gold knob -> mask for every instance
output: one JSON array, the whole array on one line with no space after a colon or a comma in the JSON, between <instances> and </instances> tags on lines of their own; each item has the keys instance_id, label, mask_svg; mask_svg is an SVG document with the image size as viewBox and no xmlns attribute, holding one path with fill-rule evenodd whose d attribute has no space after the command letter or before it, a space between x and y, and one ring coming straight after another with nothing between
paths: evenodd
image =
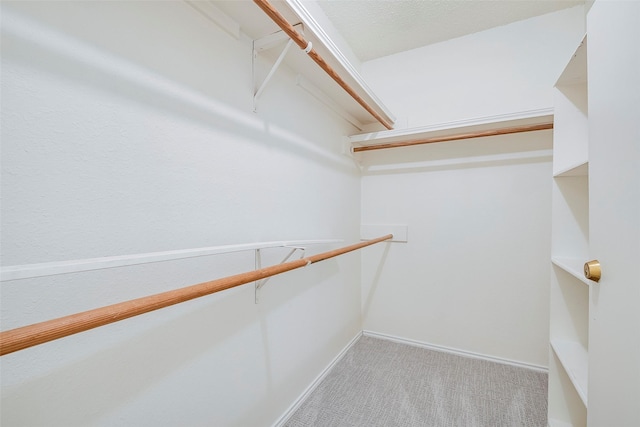
<instances>
[{"instance_id":1,"label":"gold knob","mask_svg":"<svg viewBox=\"0 0 640 427\"><path fill-rule=\"evenodd\" d=\"M586 278L598 282L601 277L601 268L600 264L598 260L592 260L584 264L584 274Z\"/></svg>"}]
</instances>

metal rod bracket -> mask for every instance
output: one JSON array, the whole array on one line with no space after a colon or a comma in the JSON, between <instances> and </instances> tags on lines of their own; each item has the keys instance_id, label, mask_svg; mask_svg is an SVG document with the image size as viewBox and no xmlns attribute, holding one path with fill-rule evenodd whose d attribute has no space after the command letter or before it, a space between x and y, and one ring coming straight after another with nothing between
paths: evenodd
<instances>
[{"instance_id":1,"label":"metal rod bracket","mask_svg":"<svg viewBox=\"0 0 640 427\"><path fill-rule=\"evenodd\" d=\"M253 85L254 89L253 104L253 111L257 112L257 104L260 96L284 59L293 41L283 30L277 32L253 41L252 72ZM257 59L259 53L273 48L282 44L286 39L286 45L276 60L274 64L263 81L258 86ZM300 33L303 34L302 28L302 24L297 24L293 27Z\"/></svg>"},{"instance_id":2,"label":"metal rod bracket","mask_svg":"<svg viewBox=\"0 0 640 427\"><path fill-rule=\"evenodd\" d=\"M305 252L305 247L295 246L282 246L291 249L287 255L278 263L278 265L283 264L289 260L293 256L295 252L299 250L300 254L299 259L304 258ZM262 287L269 281L270 277L268 277L261 280L254 282L255 292L255 304L259 304L259 292ZM255 249L255 269L258 270L262 268L261 261L261 254L260 249Z\"/></svg>"}]
</instances>

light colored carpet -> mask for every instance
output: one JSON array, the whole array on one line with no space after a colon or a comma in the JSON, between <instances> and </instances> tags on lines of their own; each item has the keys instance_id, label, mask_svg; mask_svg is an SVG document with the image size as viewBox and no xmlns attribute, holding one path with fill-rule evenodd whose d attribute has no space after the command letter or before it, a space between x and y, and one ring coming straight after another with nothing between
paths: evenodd
<instances>
[{"instance_id":1,"label":"light colored carpet","mask_svg":"<svg viewBox=\"0 0 640 427\"><path fill-rule=\"evenodd\" d=\"M441 427L506 427L522 426L547 427L547 374L532 370L430 350L363 336L345 355L286 423L287 427L327 426L338 427L348 426L367 427L379 426L392 427L426 426Z\"/></svg>"}]
</instances>

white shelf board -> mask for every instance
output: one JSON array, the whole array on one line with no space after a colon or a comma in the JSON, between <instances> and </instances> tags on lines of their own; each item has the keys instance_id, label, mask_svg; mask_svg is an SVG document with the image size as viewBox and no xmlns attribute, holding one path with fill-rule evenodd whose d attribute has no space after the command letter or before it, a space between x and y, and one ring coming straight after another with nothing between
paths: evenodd
<instances>
[{"instance_id":1,"label":"white shelf board","mask_svg":"<svg viewBox=\"0 0 640 427\"><path fill-rule=\"evenodd\" d=\"M367 84L365 80L315 19L305 6L305 0L284 0L289 9L295 14L304 26L306 32L305 37L309 40L322 56L354 90L364 100L380 115L391 124L395 123L396 118ZM370 120L363 123L371 122L376 123L375 119L358 104L341 88L320 70L326 81L331 83L332 88L336 90ZM310 58L305 58L307 64L311 64L315 69L320 69Z\"/></svg>"},{"instance_id":2,"label":"white shelf board","mask_svg":"<svg viewBox=\"0 0 640 427\"><path fill-rule=\"evenodd\" d=\"M588 286L595 282L585 278L583 269L584 263L581 259L577 258L565 257L558 257L554 256L551 260L553 264L557 266L573 276Z\"/></svg>"},{"instance_id":3,"label":"white shelf board","mask_svg":"<svg viewBox=\"0 0 640 427\"><path fill-rule=\"evenodd\" d=\"M453 135L461 133L503 129L513 127L553 123L554 117L553 108L525 111L516 113L484 117L414 128L382 131L353 135L347 138L352 146L356 147L405 141Z\"/></svg>"},{"instance_id":4,"label":"white shelf board","mask_svg":"<svg viewBox=\"0 0 640 427\"><path fill-rule=\"evenodd\" d=\"M583 176L588 176L588 161L582 161L576 164L568 166L553 175L556 178L560 177Z\"/></svg>"},{"instance_id":5,"label":"white shelf board","mask_svg":"<svg viewBox=\"0 0 640 427\"><path fill-rule=\"evenodd\" d=\"M220 9L213 3L209 1L185 0L185 2L216 24L222 29L228 33L236 39L240 39L240 25Z\"/></svg>"},{"instance_id":6,"label":"white shelf board","mask_svg":"<svg viewBox=\"0 0 640 427\"><path fill-rule=\"evenodd\" d=\"M7 281L74 273L130 266L208 256L260 249L284 247L294 247L321 244L329 244L343 242L339 239L319 240L274 241L187 249L159 252L115 256L54 262L9 266L0 268L0 281Z\"/></svg>"},{"instance_id":7,"label":"white shelf board","mask_svg":"<svg viewBox=\"0 0 640 427\"><path fill-rule=\"evenodd\" d=\"M584 346L578 342L574 341L558 340L551 340L551 346L556 354L586 408L588 393L588 353Z\"/></svg>"},{"instance_id":8,"label":"white shelf board","mask_svg":"<svg viewBox=\"0 0 640 427\"><path fill-rule=\"evenodd\" d=\"M555 86L583 83L587 81L587 36L585 35L581 43L576 50L563 72L558 79Z\"/></svg>"},{"instance_id":9,"label":"white shelf board","mask_svg":"<svg viewBox=\"0 0 640 427\"><path fill-rule=\"evenodd\" d=\"M290 24L302 23L304 27L304 38L312 44L313 48L357 94L378 114L390 124L395 123L395 117L368 86L359 72L315 20L305 6L305 2L298 0L285 0L271 3ZM378 126L382 129L382 125L314 62L306 53L294 45L287 54L283 62L289 69L304 76L306 80L316 87L343 111L356 118L360 124ZM255 40L281 31L280 27L276 24L252 1L215 1L217 8L240 27L241 40L248 38ZM282 50L282 48L261 51L260 58L272 65ZM268 103L262 102L258 108L269 108ZM259 74L265 73L269 69L262 66ZM209 3L208 1L196 1L197 5Z\"/></svg>"}]
</instances>

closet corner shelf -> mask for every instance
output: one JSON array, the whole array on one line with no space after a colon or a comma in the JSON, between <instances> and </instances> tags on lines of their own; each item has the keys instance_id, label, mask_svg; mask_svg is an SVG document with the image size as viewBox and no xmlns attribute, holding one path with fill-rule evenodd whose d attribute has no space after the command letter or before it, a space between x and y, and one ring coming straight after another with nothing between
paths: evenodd
<instances>
[{"instance_id":1,"label":"closet corner shelf","mask_svg":"<svg viewBox=\"0 0 640 427\"><path fill-rule=\"evenodd\" d=\"M588 279L584 278L584 272L583 268L584 262L577 258L565 257L552 257L551 261L555 265L573 276L588 286L593 282Z\"/></svg>"},{"instance_id":2,"label":"closet corner shelf","mask_svg":"<svg viewBox=\"0 0 640 427\"><path fill-rule=\"evenodd\" d=\"M495 130L501 130L523 126L531 126L553 124L554 118L553 108L542 109L464 120L419 127L373 132L349 136L348 139L353 148L373 146L386 144L452 136L460 134L474 133Z\"/></svg>"},{"instance_id":3,"label":"closet corner shelf","mask_svg":"<svg viewBox=\"0 0 640 427\"><path fill-rule=\"evenodd\" d=\"M586 408L587 404L588 391L587 387L588 381L588 353L584 346L578 342L565 340L551 340L551 346L561 363Z\"/></svg>"},{"instance_id":4,"label":"closet corner shelf","mask_svg":"<svg viewBox=\"0 0 640 427\"><path fill-rule=\"evenodd\" d=\"M558 172L554 173L554 178L568 177L583 176L588 176L589 167L588 161L581 161L579 163L565 167Z\"/></svg>"}]
</instances>

